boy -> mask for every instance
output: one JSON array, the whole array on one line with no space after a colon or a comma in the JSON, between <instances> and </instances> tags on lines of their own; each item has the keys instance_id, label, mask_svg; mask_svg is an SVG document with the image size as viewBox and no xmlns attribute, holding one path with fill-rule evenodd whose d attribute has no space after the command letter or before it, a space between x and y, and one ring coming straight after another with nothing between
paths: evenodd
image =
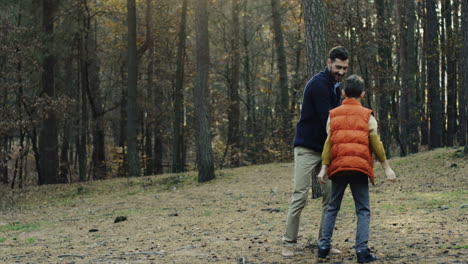
<instances>
[{"instance_id":1,"label":"boy","mask_svg":"<svg viewBox=\"0 0 468 264\"><path fill-rule=\"evenodd\" d=\"M342 93L345 98L341 106L331 110L327 124L327 137L322 154L322 167L318 176L319 183L326 184L325 176L328 171L328 176L332 181L332 192L322 231L322 237L318 244L318 258L326 258L329 253L331 245L331 240L336 219L346 187L349 183L353 196L358 220L355 246L358 262L363 263L375 261L376 257L369 252L368 243L370 216L369 197L368 177L374 185L373 161L372 152L376 155L382 166L389 181L395 182L396 178L386 159L384 147L377 132L377 123L370 109L362 107L360 101L365 96L363 79L356 75L351 75L347 80Z\"/></svg>"}]
</instances>

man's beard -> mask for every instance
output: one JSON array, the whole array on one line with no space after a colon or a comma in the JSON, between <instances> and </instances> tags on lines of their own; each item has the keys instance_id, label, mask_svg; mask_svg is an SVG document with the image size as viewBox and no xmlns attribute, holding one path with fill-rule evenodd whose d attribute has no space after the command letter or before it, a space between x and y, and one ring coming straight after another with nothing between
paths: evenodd
<instances>
[{"instance_id":1,"label":"man's beard","mask_svg":"<svg viewBox=\"0 0 468 264\"><path fill-rule=\"evenodd\" d=\"M337 82L341 82L343 79L344 75L342 75L337 72L332 72L332 75L335 81Z\"/></svg>"}]
</instances>

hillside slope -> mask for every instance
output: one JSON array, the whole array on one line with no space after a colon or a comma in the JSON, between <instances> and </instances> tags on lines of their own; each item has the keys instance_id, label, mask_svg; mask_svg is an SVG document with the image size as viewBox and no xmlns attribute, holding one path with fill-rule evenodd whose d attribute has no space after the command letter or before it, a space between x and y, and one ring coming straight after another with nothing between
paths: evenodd
<instances>
[{"instance_id":1,"label":"hillside slope","mask_svg":"<svg viewBox=\"0 0 468 264\"><path fill-rule=\"evenodd\" d=\"M286 260L280 255L281 247L280 238L285 227L286 213L292 190L293 163L282 163L221 170L216 180L198 185L194 173L101 181L79 184L44 186L27 189L21 192L2 189L0 224L0 263L265 263L316 263L315 240L320 217L319 201L311 199L303 212L297 256ZM389 160L398 175L398 182L394 184L386 183L381 169L376 169L376 185L371 188L371 204L372 212L370 245L382 263L465 263L468 250L467 232L468 216L468 158L458 149L438 149L403 158ZM333 245L343 250L343 255L331 257L330 263L357 263L353 250L356 223L352 198L348 189L338 218ZM125 216L127 220L114 223L118 216Z\"/></svg>"}]
</instances>

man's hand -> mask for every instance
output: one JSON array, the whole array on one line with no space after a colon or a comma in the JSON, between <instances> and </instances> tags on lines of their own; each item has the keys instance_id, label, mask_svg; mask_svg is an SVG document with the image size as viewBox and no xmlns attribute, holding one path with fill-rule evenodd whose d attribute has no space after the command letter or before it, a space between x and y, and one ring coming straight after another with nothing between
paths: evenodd
<instances>
[{"instance_id":1,"label":"man's hand","mask_svg":"<svg viewBox=\"0 0 468 264\"><path fill-rule=\"evenodd\" d=\"M319 182L320 183L322 184L326 184L327 182L326 177L327 165L322 165L321 169L317 177Z\"/></svg>"}]
</instances>

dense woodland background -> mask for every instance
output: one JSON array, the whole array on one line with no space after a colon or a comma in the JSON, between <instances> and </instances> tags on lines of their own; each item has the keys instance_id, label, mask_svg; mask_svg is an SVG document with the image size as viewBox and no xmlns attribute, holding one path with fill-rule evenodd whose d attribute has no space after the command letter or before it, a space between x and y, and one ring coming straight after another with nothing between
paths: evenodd
<instances>
[{"instance_id":1,"label":"dense woodland background","mask_svg":"<svg viewBox=\"0 0 468 264\"><path fill-rule=\"evenodd\" d=\"M349 73L359 74L365 79L367 92L366 106L372 108L379 122L380 132L389 156L406 155L425 149L467 144L468 52L468 0L376 0L372 1L356 0L223 0L1 0L0 9L0 182L12 188L21 188L28 185L62 183L131 176L149 175L198 169L200 182L212 179L216 169L292 159L291 147L295 123L298 119L304 85L311 76L325 68L327 50L336 45L344 45L351 53Z\"/></svg>"}]
</instances>

